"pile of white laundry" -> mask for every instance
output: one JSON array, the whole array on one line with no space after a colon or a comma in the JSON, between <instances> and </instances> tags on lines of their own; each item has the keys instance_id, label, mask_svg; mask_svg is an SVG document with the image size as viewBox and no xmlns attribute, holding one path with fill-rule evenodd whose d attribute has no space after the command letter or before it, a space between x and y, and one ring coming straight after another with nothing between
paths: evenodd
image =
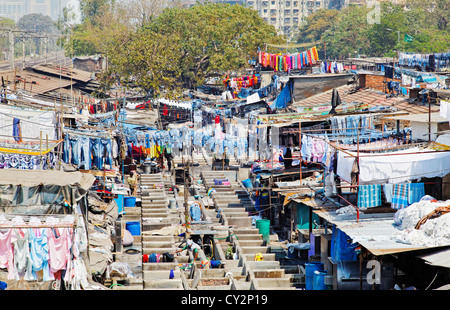
<instances>
[{"instance_id":1,"label":"pile of white laundry","mask_svg":"<svg viewBox=\"0 0 450 310\"><path fill-rule=\"evenodd\" d=\"M450 200L444 201L437 201L429 196L424 196L419 202L412 204L408 207L397 211L394 217L395 224L398 225L399 231L394 233L393 238L399 242L405 243L417 246L425 246L429 247L434 246L445 246L450 245L450 212L433 218L429 218L425 223L421 225L419 229L415 229L416 224L424 217L440 207L450 206Z\"/></svg>"}]
</instances>

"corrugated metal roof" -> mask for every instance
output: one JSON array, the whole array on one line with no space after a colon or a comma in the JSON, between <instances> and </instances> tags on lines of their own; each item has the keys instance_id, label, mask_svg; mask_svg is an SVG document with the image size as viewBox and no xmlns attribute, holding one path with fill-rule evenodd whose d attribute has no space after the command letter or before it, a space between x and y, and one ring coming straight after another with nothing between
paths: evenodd
<instances>
[{"instance_id":1,"label":"corrugated metal roof","mask_svg":"<svg viewBox=\"0 0 450 310\"><path fill-rule=\"evenodd\" d=\"M14 89L14 80L16 83L16 90L20 89L24 89L30 93L41 94L60 88L68 87L69 86L75 84L75 81L71 81L66 79L62 79L46 75L27 70L18 70L16 71L6 71L0 72L0 76L4 78L2 79L8 84L11 91Z\"/></svg>"},{"instance_id":2,"label":"corrugated metal roof","mask_svg":"<svg viewBox=\"0 0 450 310\"><path fill-rule=\"evenodd\" d=\"M450 268L450 248L446 247L442 249L438 249L437 251L430 253L416 256L422 259L427 263L431 265L443 267L448 268Z\"/></svg>"},{"instance_id":3,"label":"corrugated metal roof","mask_svg":"<svg viewBox=\"0 0 450 310\"><path fill-rule=\"evenodd\" d=\"M32 69L38 72L42 72L56 76L60 76L67 79L71 79L75 81L87 82L92 79L92 73L85 71L69 67L52 64L47 64L45 65L37 65L32 67Z\"/></svg>"},{"instance_id":4,"label":"corrugated metal roof","mask_svg":"<svg viewBox=\"0 0 450 310\"><path fill-rule=\"evenodd\" d=\"M312 211L329 222L336 225L339 229L346 233L353 241L358 243L375 255L382 255L425 249L428 247L421 247L409 244L397 242L393 237L394 233L399 230L394 226L393 213L378 213L370 214L360 213L359 221L357 221L356 214L346 215L339 215L333 211L316 210Z\"/></svg>"},{"instance_id":5,"label":"corrugated metal roof","mask_svg":"<svg viewBox=\"0 0 450 310\"><path fill-rule=\"evenodd\" d=\"M428 104L412 103L408 102L405 97L391 97L387 98L387 94L375 89L367 88L356 90L353 85L346 85L336 88L343 104L357 102L367 104L371 107L382 106L388 106L397 108L399 110L407 112L411 114L423 113L427 113L429 109ZM318 105L331 104L332 90L324 92L296 102L291 105L294 107L309 107ZM439 112L439 106L432 104L431 109L432 112Z\"/></svg>"}]
</instances>

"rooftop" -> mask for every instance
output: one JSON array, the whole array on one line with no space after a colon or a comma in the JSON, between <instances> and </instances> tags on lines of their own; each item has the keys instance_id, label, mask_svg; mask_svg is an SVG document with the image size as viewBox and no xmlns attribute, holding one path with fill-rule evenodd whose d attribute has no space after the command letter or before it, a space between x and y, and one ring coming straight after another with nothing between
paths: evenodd
<instances>
[{"instance_id":1,"label":"rooftop","mask_svg":"<svg viewBox=\"0 0 450 310\"><path fill-rule=\"evenodd\" d=\"M390 107L394 107L399 110L410 114L425 113L429 112L428 103L422 104L421 103L409 102L406 97L402 96L395 97L374 89L369 88L355 89L355 85L345 85L337 88L342 104L347 103L354 103L356 102L370 105L369 108L379 106ZM332 92L334 90L330 90L293 103L291 107L307 107L321 105L331 104ZM431 112L439 112L439 106L432 104L431 107Z\"/></svg>"}]
</instances>

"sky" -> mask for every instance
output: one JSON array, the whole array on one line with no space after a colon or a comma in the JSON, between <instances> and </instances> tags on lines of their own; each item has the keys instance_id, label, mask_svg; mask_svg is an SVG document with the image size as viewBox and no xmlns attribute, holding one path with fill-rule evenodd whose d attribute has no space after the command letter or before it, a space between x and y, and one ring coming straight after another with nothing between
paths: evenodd
<instances>
[{"instance_id":1,"label":"sky","mask_svg":"<svg viewBox=\"0 0 450 310\"><path fill-rule=\"evenodd\" d=\"M67 4L67 8L70 8L75 14L75 23L80 23L81 19L80 7L80 3L79 0L70 0Z\"/></svg>"}]
</instances>

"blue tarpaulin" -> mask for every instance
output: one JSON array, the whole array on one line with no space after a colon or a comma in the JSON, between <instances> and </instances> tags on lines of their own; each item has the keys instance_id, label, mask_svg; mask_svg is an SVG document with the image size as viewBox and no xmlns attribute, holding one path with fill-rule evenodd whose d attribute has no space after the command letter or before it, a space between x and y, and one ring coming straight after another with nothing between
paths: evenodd
<instances>
[{"instance_id":1,"label":"blue tarpaulin","mask_svg":"<svg viewBox=\"0 0 450 310\"><path fill-rule=\"evenodd\" d=\"M331 256L333 260L338 261L345 261L356 260L357 256L355 250L358 244L352 243L350 237L334 225L332 231L331 248Z\"/></svg>"},{"instance_id":2,"label":"blue tarpaulin","mask_svg":"<svg viewBox=\"0 0 450 310\"><path fill-rule=\"evenodd\" d=\"M284 87L281 92L278 96L269 107L273 110L279 109L286 108L291 101L292 100L293 82L289 81Z\"/></svg>"}]
</instances>

